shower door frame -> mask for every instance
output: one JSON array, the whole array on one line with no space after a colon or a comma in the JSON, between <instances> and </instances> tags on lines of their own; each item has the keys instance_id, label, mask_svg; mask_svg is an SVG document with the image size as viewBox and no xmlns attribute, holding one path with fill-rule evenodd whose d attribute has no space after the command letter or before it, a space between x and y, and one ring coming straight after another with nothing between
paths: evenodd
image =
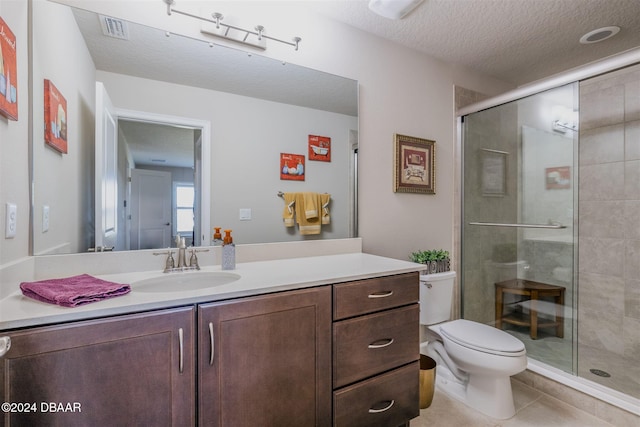
<instances>
[{"instance_id":1,"label":"shower door frame","mask_svg":"<svg viewBox=\"0 0 640 427\"><path fill-rule=\"evenodd\" d=\"M462 244L464 237L463 217L464 207L463 197L464 183L462 177L464 166L463 146L464 134L463 117L467 115L514 101L571 83L578 83L583 80L630 66L640 64L640 47L573 70L567 71L488 99L457 109L455 126L456 132L456 165L457 193L458 201L455 213L455 226L460 228L454 231L454 245L456 254L462 254ZM582 377L553 368L530 359L527 369L569 387L640 416L638 400L632 397L600 385ZM459 316L463 308L462 294L464 285L464 273L461 262L461 256L458 255L455 260L459 283L456 292L456 300L458 304L453 311ZM574 245L577 252L578 237L577 215L574 215ZM577 288L578 257L574 255L574 263L573 280ZM573 322L572 334L577 337L577 322ZM577 351L574 351L572 363L577 367ZM578 198L574 195L574 212L577 212ZM573 296L572 307L576 307L577 290Z\"/></svg>"}]
</instances>

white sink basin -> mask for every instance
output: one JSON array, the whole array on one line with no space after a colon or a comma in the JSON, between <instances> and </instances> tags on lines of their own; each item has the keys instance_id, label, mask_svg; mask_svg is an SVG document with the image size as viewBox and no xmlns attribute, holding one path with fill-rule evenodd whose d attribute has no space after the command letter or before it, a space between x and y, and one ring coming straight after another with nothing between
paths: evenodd
<instances>
[{"instance_id":1,"label":"white sink basin","mask_svg":"<svg viewBox=\"0 0 640 427\"><path fill-rule=\"evenodd\" d=\"M168 273L162 276L141 280L131 284L132 291L152 293L183 292L210 288L230 283L238 280L241 276L237 274L228 272L186 272L182 273Z\"/></svg>"}]
</instances>

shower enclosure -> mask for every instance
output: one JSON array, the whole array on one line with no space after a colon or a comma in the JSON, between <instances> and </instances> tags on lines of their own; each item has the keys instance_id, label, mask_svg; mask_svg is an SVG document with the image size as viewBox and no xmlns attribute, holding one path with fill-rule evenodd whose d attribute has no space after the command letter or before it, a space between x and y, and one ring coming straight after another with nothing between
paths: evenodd
<instances>
[{"instance_id":1,"label":"shower enclosure","mask_svg":"<svg viewBox=\"0 0 640 427\"><path fill-rule=\"evenodd\" d=\"M636 402L640 397L640 223L640 64L585 78L461 116L462 192L460 257L461 313L463 318L494 325L521 339L526 345L529 358L545 365L603 386Z\"/></svg>"}]
</instances>

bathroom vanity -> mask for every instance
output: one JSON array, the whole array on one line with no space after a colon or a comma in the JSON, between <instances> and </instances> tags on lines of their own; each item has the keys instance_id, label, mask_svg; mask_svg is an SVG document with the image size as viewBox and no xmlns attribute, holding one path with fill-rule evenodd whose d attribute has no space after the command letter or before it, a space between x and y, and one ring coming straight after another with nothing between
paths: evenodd
<instances>
[{"instance_id":1,"label":"bathroom vanity","mask_svg":"<svg viewBox=\"0 0 640 427\"><path fill-rule=\"evenodd\" d=\"M418 265L359 253L239 264L236 272L241 278L236 282L210 289L180 293L137 293L135 280L129 295L72 309L46 305L14 293L0 302L0 309L11 306L11 313L0 313L0 336L11 337L11 348L1 359L0 381L4 401L14 403L0 425L36 425L53 421L59 425L159 425L245 426L400 426L419 415ZM23 314L33 309L33 319ZM77 319L68 320L71 312Z\"/></svg>"}]
</instances>

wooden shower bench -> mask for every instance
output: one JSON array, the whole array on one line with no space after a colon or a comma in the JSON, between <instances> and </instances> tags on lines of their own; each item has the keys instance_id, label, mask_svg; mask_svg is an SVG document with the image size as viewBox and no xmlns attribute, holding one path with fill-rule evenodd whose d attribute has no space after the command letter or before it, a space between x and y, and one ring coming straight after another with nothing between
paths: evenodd
<instances>
[{"instance_id":1,"label":"wooden shower bench","mask_svg":"<svg viewBox=\"0 0 640 427\"><path fill-rule=\"evenodd\" d=\"M562 338L564 330L564 314L563 316L565 287L553 285L521 279L513 279L506 281L495 283L495 310L496 328L502 329L503 322L519 326L530 327L530 335L532 339L537 339L538 335L538 328L542 328L555 327L556 336ZM503 296L506 294L520 295L529 301L529 313L528 317L522 313L514 313L504 314L505 305ZM538 306L541 298L546 298L551 297L554 299L555 313L548 313L554 316L553 321L538 317L539 312L542 312Z\"/></svg>"}]
</instances>

